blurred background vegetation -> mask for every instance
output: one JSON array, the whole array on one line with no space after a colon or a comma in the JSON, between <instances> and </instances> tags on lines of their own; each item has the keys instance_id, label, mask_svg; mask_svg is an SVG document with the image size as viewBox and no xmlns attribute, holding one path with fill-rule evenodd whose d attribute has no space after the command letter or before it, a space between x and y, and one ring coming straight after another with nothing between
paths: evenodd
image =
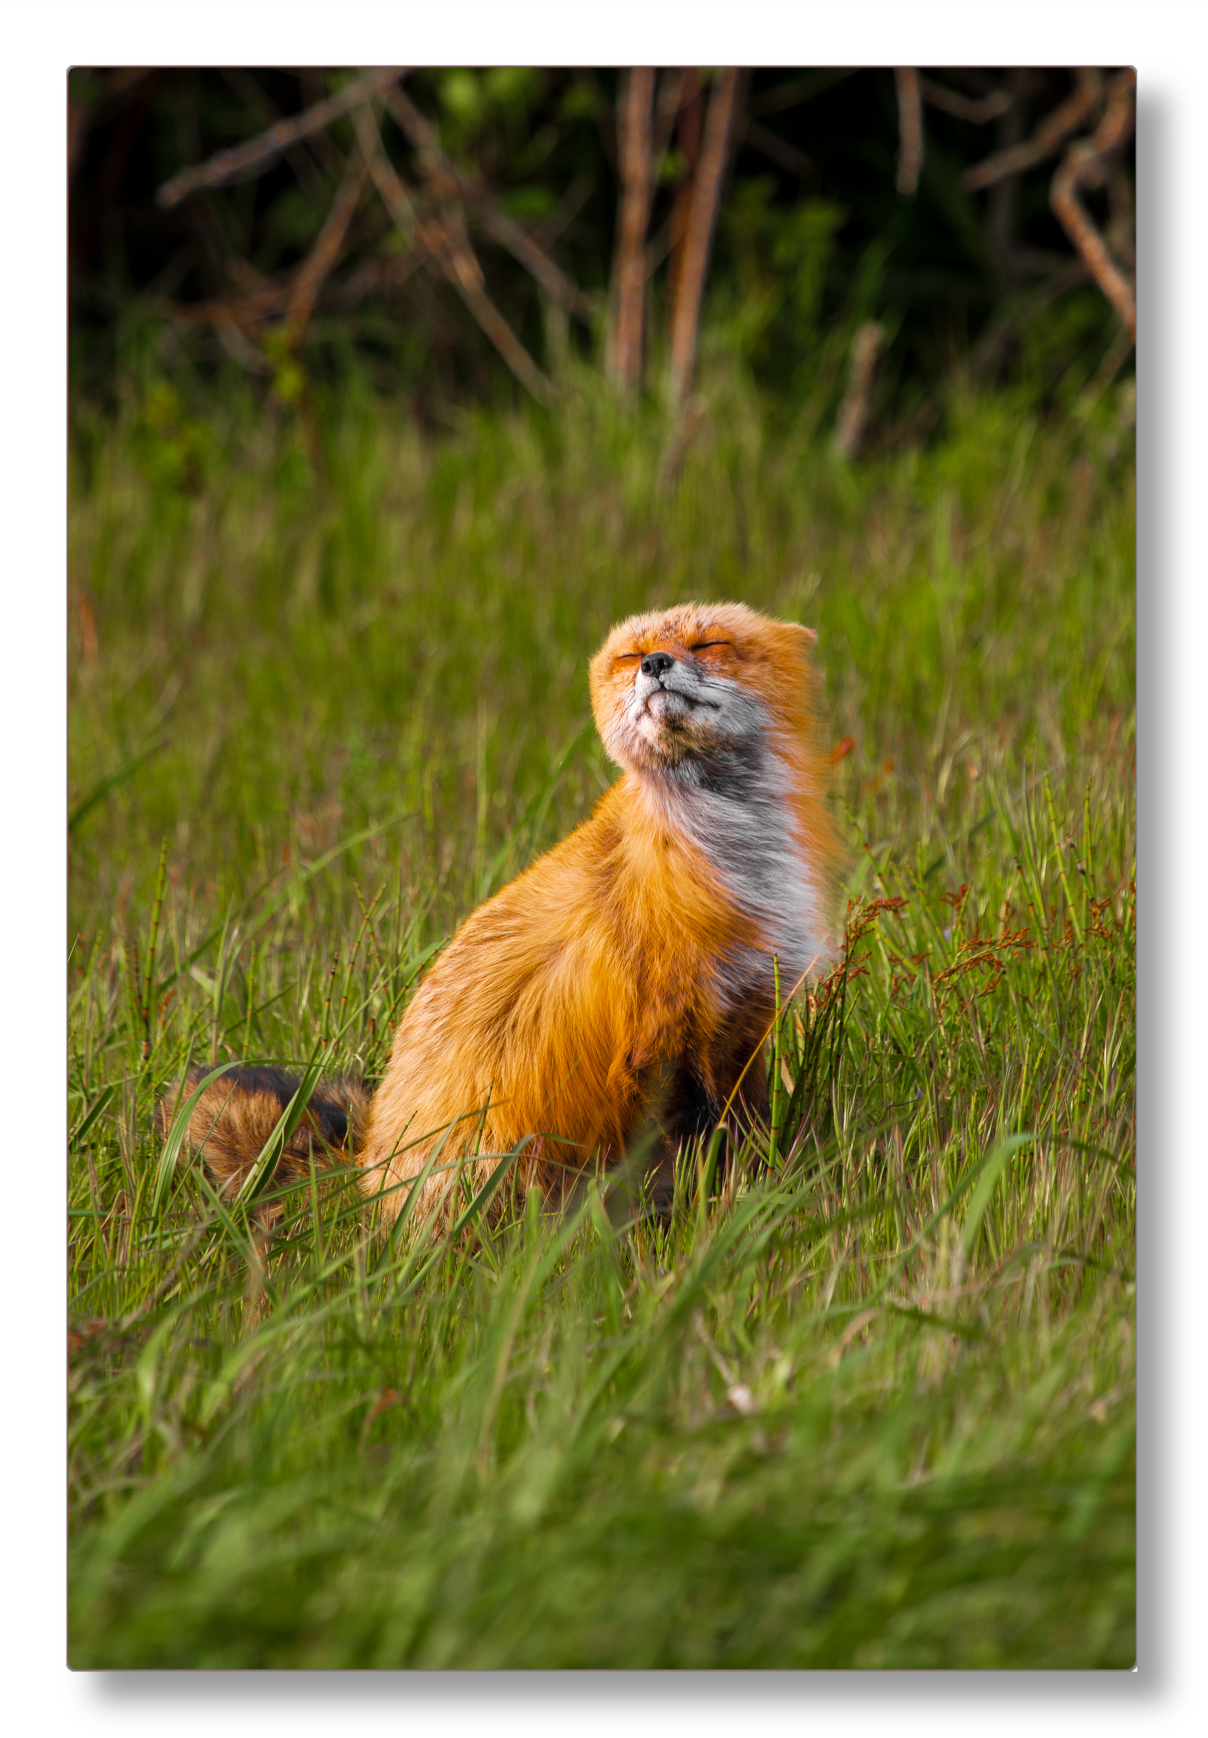
<instances>
[{"instance_id":1,"label":"blurred background vegetation","mask_svg":"<svg viewBox=\"0 0 1208 1738\"><path fill-rule=\"evenodd\" d=\"M155 194L175 176L352 86L359 75L315 69L80 69L71 74L71 371L74 392L105 403L155 374L203 380L232 367L274 385L283 401L335 388L354 363L378 389L403 395L421 428L456 424L456 406L505 400L521 388L441 266L431 220L449 214L438 177L394 111L399 90L435 129L441 151L472 196L461 200L489 298L531 358L550 375L566 346L583 358L603 353L615 314L618 224L627 149L626 73L608 69L417 69L375 103L384 151L409 191L416 227L405 235L366 179L304 322L289 297L330 216L359 135L347 112L233 180L201 187L165 209ZM921 122L919 167L902 163L905 91L894 69L751 69L737 75L707 284L709 339L738 359L786 417L807 401L818 420L834 414L845 384L848 345L860 323L875 318L885 338L867 425L873 448L932 430L939 418L938 387L957 370L982 383L1022 382L1041 406L1072 401L1111 344L1118 322L1049 204L1055 170L1072 139L1094 134L1111 82L1095 69L911 69ZM686 216L718 74L708 69L664 69L652 83L648 146L652 201L643 235L648 307L646 380L656 384ZM1127 137L1083 202L1125 274L1132 268L1132 147ZM565 276L569 309L500 240L502 214Z\"/></svg>"}]
</instances>

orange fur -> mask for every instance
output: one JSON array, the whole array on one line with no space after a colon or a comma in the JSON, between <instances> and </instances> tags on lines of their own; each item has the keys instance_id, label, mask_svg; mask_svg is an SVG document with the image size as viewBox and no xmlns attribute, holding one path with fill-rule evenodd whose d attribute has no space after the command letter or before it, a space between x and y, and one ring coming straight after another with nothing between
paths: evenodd
<instances>
[{"instance_id":1,"label":"orange fur","mask_svg":"<svg viewBox=\"0 0 1208 1738\"><path fill-rule=\"evenodd\" d=\"M224 1197L230 1199L237 1195L300 1083L297 1077L277 1068L248 1066L230 1071L206 1087L190 1116L183 1145L201 1159ZM356 1145L367 1121L370 1095L361 1082L344 1076L320 1084L314 1091L274 1170L274 1187L308 1178L312 1159L317 1169L326 1169ZM197 1068L181 1084L170 1087L156 1109L156 1131L162 1139L171 1127L182 1094L187 1098L208 1072ZM261 1206L260 1218L271 1221L279 1216L279 1207Z\"/></svg>"},{"instance_id":2,"label":"orange fur","mask_svg":"<svg viewBox=\"0 0 1208 1738\"><path fill-rule=\"evenodd\" d=\"M362 1154L366 1193L382 1190L392 1219L437 1142L444 1140L440 1163L467 1157L480 1183L501 1154L531 1135L520 1174L556 1194L566 1178L597 1159L615 1163L649 1114L662 1121L664 1174L677 1139L705 1131L729 1097L774 1014L772 953L779 955L783 988L829 964L826 919L838 847L824 798L828 762L814 744L810 630L764 618L742 605L683 605L618 625L590 665L593 709L603 742L624 771L585 823L467 919L416 993L396 1033L388 1070L374 1098ZM748 1117L763 1109L763 1069L757 1064L746 1075L740 1100ZM432 1175L419 1216L439 1201L447 1179Z\"/></svg>"}]
</instances>

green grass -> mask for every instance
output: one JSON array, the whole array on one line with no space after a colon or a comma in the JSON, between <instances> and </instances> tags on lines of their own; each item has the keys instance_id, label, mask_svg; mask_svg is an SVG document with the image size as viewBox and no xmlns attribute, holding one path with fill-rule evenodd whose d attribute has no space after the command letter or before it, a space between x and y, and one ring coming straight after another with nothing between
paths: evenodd
<instances>
[{"instance_id":1,"label":"green grass","mask_svg":"<svg viewBox=\"0 0 1208 1738\"><path fill-rule=\"evenodd\" d=\"M953 398L935 445L848 468L806 427L773 429L757 397L715 356L705 377L709 411L672 496L657 487L666 429L657 406L626 414L586 375L568 380L559 407L509 420L459 416L441 439L422 443L404 413L355 389L320 413L321 452L234 392L191 408L167 391L135 394L115 422L76 412L72 472L70 1147L71 1664L123 1666L1130 1666L1134 1657L1134 448L1125 388L1057 423L1008 398ZM386 1247L345 1177L289 1196L268 1250L184 1168L158 1204L153 1102L189 1059L276 1058L377 1071L422 958L474 904L573 824L612 776L589 725L585 662L611 623L631 610L691 597L737 599L817 626L833 740L855 738L837 769L836 807L850 844L848 970L780 1024L776 1151L765 1132L711 1193L705 1154L687 1152L671 1222L627 1218L620 1192L595 1182L559 1214L519 1197L480 1235Z\"/></svg>"}]
</instances>

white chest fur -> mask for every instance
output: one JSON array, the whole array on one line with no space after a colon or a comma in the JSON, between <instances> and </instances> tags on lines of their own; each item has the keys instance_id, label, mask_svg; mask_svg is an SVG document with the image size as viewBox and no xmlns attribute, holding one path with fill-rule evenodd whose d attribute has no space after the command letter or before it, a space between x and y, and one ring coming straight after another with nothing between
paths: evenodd
<instances>
[{"instance_id":1,"label":"white chest fur","mask_svg":"<svg viewBox=\"0 0 1208 1738\"><path fill-rule=\"evenodd\" d=\"M783 995L802 977L828 968L832 947L825 930L819 890L793 810L789 770L776 755L761 745L755 752L679 764L673 775L642 780L648 800L661 820L686 836L706 857L733 902L758 925L764 945L758 950L745 950L740 971L771 987L773 954L778 962Z\"/></svg>"}]
</instances>

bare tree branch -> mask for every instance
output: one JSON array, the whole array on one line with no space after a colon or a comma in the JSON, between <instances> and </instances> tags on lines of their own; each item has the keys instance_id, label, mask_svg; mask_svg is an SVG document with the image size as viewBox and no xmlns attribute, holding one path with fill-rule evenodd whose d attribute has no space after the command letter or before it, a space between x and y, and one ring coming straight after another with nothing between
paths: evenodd
<instances>
[{"instance_id":1,"label":"bare tree branch","mask_svg":"<svg viewBox=\"0 0 1208 1738\"><path fill-rule=\"evenodd\" d=\"M622 182L616 249L614 324L610 348L610 372L625 390L636 391L641 379L646 274L644 248L651 206L652 120L654 73L652 68L634 67L624 76L618 107L618 153Z\"/></svg>"},{"instance_id":2,"label":"bare tree branch","mask_svg":"<svg viewBox=\"0 0 1208 1738\"><path fill-rule=\"evenodd\" d=\"M834 84L847 78L860 69L853 67L819 68L802 76L779 85L752 98L749 112L755 116L771 114L809 101Z\"/></svg>"},{"instance_id":3,"label":"bare tree branch","mask_svg":"<svg viewBox=\"0 0 1208 1738\"><path fill-rule=\"evenodd\" d=\"M220 70L225 81L243 102L250 108L262 127L271 127L285 119L276 105L247 69L236 67L225 67ZM313 197L323 197L327 187L327 180L310 144L304 140L286 147L283 154L294 170L301 185Z\"/></svg>"},{"instance_id":4,"label":"bare tree branch","mask_svg":"<svg viewBox=\"0 0 1208 1738\"><path fill-rule=\"evenodd\" d=\"M1106 179L1106 159L1126 142L1133 129L1133 94L1136 82L1135 69L1125 68L1110 81L1106 110L1092 139L1075 141L1054 176L1049 202L1095 281L1116 310L1134 343L1136 338L1136 297L1127 278L1113 258L1105 241L1076 197L1080 187L1100 187Z\"/></svg>"},{"instance_id":5,"label":"bare tree branch","mask_svg":"<svg viewBox=\"0 0 1208 1738\"><path fill-rule=\"evenodd\" d=\"M676 185L670 214L645 248L644 269L648 280L669 255L673 256L666 287L666 297L669 307L675 304L679 262L691 204L692 179L700 152L701 118L703 111L703 92L697 68L671 68L664 75L657 100L651 177L653 189L658 185L677 120L679 124L679 146L688 163L689 173Z\"/></svg>"},{"instance_id":6,"label":"bare tree branch","mask_svg":"<svg viewBox=\"0 0 1208 1738\"><path fill-rule=\"evenodd\" d=\"M1103 97L1103 82L1096 68L1076 68L1076 90L1040 124L1032 138L993 155L966 171L963 182L969 190L976 191L990 186L1006 176L1018 174L1057 152L1066 138L1072 133L1099 107Z\"/></svg>"},{"instance_id":7,"label":"bare tree branch","mask_svg":"<svg viewBox=\"0 0 1208 1738\"><path fill-rule=\"evenodd\" d=\"M376 123L370 111L361 109L354 118L359 142L372 178L397 228L409 245L417 244L421 226L418 213L407 189L385 153Z\"/></svg>"},{"instance_id":8,"label":"bare tree branch","mask_svg":"<svg viewBox=\"0 0 1208 1738\"><path fill-rule=\"evenodd\" d=\"M266 320L277 316L284 308L287 298L285 286L274 286L272 295L253 308L220 301L204 303L179 303L163 298L152 304L157 313L182 324L212 327L226 350L249 372L263 374L269 372L269 366L262 352L247 334L249 328L258 336Z\"/></svg>"},{"instance_id":9,"label":"bare tree branch","mask_svg":"<svg viewBox=\"0 0 1208 1738\"><path fill-rule=\"evenodd\" d=\"M238 300L184 305L160 301L160 311L187 324L211 324L246 367L254 356L263 365L255 347L267 325L284 314L283 330L288 347L296 352L310 322L319 294L339 255L364 184L366 167L361 151L354 151L347 161L334 200L310 253L289 279L268 280L260 277L246 261L230 258L226 267L244 293Z\"/></svg>"},{"instance_id":10,"label":"bare tree branch","mask_svg":"<svg viewBox=\"0 0 1208 1738\"><path fill-rule=\"evenodd\" d=\"M485 187L458 171L441 148L434 127L402 89L395 88L386 92L386 105L419 154L429 177L437 177L433 188L444 198L462 196L477 212L484 229L534 277L551 298L585 321L590 321L596 310L596 301L573 283L534 239L500 209Z\"/></svg>"},{"instance_id":11,"label":"bare tree branch","mask_svg":"<svg viewBox=\"0 0 1208 1738\"><path fill-rule=\"evenodd\" d=\"M896 187L900 197L913 200L917 192L923 160L922 108L918 68L911 67L895 67L894 72L898 103L900 140L896 180Z\"/></svg>"},{"instance_id":12,"label":"bare tree branch","mask_svg":"<svg viewBox=\"0 0 1208 1738\"><path fill-rule=\"evenodd\" d=\"M919 84L921 96L926 103L959 119L975 124L982 124L1008 113L1013 103L1011 93L1006 90L996 90L981 98L970 98L920 75Z\"/></svg>"},{"instance_id":13,"label":"bare tree branch","mask_svg":"<svg viewBox=\"0 0 1208 1738\"><path fill-rule=\"evenodd\" d=\"M652 148L651 177L652 187L657 186L686 87L687 68L668 68L660 80L655 107Z\"/></svg>"},{"instance_id":14,"label":"bare tree branch","mask_svg":"<svg viewBox=\"0 0 1208 1738\"><path fill-rule=\"evenodd\" d=\"M1025 269L1017 239L1021 176L1007 174L989 188L984 215L985 233L992 252L1007 279L1015 281ZM1002 153L1020 144L1029 132L1031 119L1030 106L1038 81L1032 69L1015 67L1007 71L1007 86L1013 104L997 121L994 128L994 153Z\"/></svg>"},{"instance_id":15,"label":"bare tree branch","mask_svg":"<svg viewBox=\"0 0 1208 1738\"><path fill-rule=\"evenodd\" d=\"M596 298L579 288L556 264L545 250L487 196L484 189L480 201L471 193L470 198L483 229L534 277L551 300L587 323L595 316L598 304Z\"/></svg>"},{"instance_id":16,"label":"bare tree branch","mask_svg":"<svg viewBox=\"0 0 1208 1738\"><path fill-rule=\"evenodd\" d=\"M679 298L679 283L684 251L684 242L692 201L697 164L700 156L706 93L697 67L684 68L676 133L678 148L686 163L687 172L678 179L674 191L665 248L656 239L648 250L648 276L668 251L670 255L666 286L666 304L673 311Z\"/></svg>"},{"instance_id":17,"label":"bare tree branch","mask_svg":"<svg viewBox=\"0 0 1208 1738\"><path fill-rule=\"evenodd\" d=\"M690 393L695 366L700 316L709 254L728 154L737 85L737 69L722 69L709 99L700 157L695 173L672 316L670 340L672 404L682 409Z\"/></svg>"},{"instance_id":18,"label":"bare tree branch","mask_svg":"<svg viewBox=\"0 0 1208 1738\"><path fill-rule=\"evenodd\" d=\"M310 320L319 291L339 254L364 184L366 165L361 153L354 150L348 160L335 197L316 242L298 272L291 291L284 324L286 337L291 348L296 348Z\"/></svg>"},{"instance_id":19,"label":"bare tree branch","mask_svg":"<svg viewBox=\"0 0 1208 1738\"><path fill-rule=\"evenodd\" d=\"M274 125L265 132L240 146L220 152L203 164L180 172L157 190L156 201L161 208L170 209L196 190L222 185L263 167L299 140L319 132L336 119L361 105L406 75L410 68L384 68L366 73L339 92L313 105L299 115Z\"/></svg>"},{"instance_id":20,"label":"bare tree branch","mask_svg":"<svg viewBox=\"0 0 1208 1738\"><path fill-rule=\"evenodd\" d=\"M757 121L751 120L743 133L744 142L756 149L788 173L803 179L812 169L812 161L806 154Z\"/></svg>"},{"instance_id":21,"label":"bare tree branch","mask_svg":"<svg viewBox=\"0 0 1208 1738\"><path fill-rule=\"evenodd\" d=\"M589 171L583 170L578 173L562 195L554 209L546 216L532 221L529 227L522 230L514 225L523 242L532 244L548 253L549 248L564 234L577 217L595 189L597 181ZM588 318L596 311L599 299L595 293L581 290L550 260L549 264L554 274L578 300L582 306L584 318ZM504 222L511 225L511 220L504 216Z\"/></svg>"},{"instance_id":22,"label":"bare tree branch","mask_svg":"<svg viewBox=\"0 0 1208 1738\"><path fill-rule=\"evenodd\" d=\"M404 286L426 260L426 254L417 247L392 255L375 255L365 260L337 284L332 284L324 295L324 305L341 310L353 310L367 297L388 290L396 290Z\"/></svg>"},{"instance_id":23,"label":"bare tree branch","mask_svg":"<svg viewBox=\"0 0 1208 1738\"><path fill-rule=\"evenodd\" d=\"M457 291L484 332L518 380L539 402L548 402L555 393L552 384L542 372L487 294L481 267L470 244L459 210L450 202L436 220L420 215L400 177L387 157L372 112L364 106L354 116L360 143L376 186L400 232L410 245L417 243L428 252Z\"/></svg>"}]
</instances>

